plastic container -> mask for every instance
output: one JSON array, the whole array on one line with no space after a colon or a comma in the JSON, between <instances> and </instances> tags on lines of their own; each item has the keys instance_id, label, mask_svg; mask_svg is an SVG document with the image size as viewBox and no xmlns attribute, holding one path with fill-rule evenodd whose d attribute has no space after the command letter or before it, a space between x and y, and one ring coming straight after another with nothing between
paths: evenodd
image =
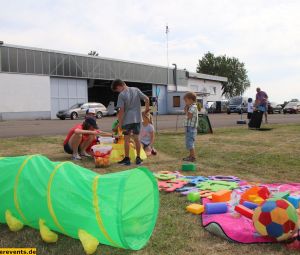
<instances>
[{"instance_id":1,"label":"plastic container","mask_svg":"<svg viewBox=\"0 0 300 255\"><path fill-rule=\"evenodd\" d=\"M99 145L95 145L91 148L94 155L95 165L97 167L106 167L110 166L110 155L112 150L112 146L106 145L108 146Z\"/></svg>"},{"instance_id":2,"label":"plastic container","mask_svg":"<svg viewBox=\"0 0 300 255\"><path fill-rule=\"evenodd\" d=\"M111 144L115 143L115 138L109 137L99 137L98 140L101 144Z\"/></svg>"},{"instance_id":3,"label":"plastic container","mask_svg":"<svg viewBox=\"0 0 300 255\"><path fill-rule=\"evenodd\" d=\"M221 202L219 203L206 203L205 208L205 213L208 214L221 214L226 213L228 208L227 209L227 204L225 203Z\"/></svg>"}]
</instances>

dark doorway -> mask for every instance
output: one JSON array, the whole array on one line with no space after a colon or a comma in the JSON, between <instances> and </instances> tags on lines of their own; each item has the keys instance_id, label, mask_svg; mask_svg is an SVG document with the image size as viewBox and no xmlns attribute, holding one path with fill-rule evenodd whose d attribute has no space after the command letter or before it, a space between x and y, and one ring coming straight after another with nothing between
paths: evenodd
<instances>
[{"instance_id":1,"label":"dark doorway","mask_svg":"<svg viewBox=\"0 0 300 255\"><path fill-rule=\"evenodd\" d=\"M108 106L109 102L112 101L116 104L117 103L118 93L113 93L111 90L111 84L112 80L88 80L88 101L91 102L99 102L105 105L106 106ZM128 86L131 87L136 87L140 89L143 93L150 97L152 97L152 84L141 83L133 82L127 82L125 81Z\"/></svg>"}]
</instances>

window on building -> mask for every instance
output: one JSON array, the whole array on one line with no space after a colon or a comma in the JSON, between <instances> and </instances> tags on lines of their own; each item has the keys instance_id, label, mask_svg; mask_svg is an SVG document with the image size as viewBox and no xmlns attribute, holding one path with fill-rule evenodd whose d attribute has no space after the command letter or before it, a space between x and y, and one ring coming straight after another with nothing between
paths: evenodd
<instances>
[{"instance_id":1,"label":"window on building","mask_svg":"<svg viewBox=\"0 0 300 255\"><path fill-rule=\"evenodd\" d=\"M180 107L180 96L173 96L173 107Z\"/></svg>"},{"instance_id":2,"label":"window on building","mask_svg":"<svg viewBox=\"0 0 300 255\"><path fill-rule=\"evenodd\" d=\"M0 47L1 55L1 65L2 71L7 72L9 72L9 63L8 48L4 47Z\"/></svg>"}]
</instances>

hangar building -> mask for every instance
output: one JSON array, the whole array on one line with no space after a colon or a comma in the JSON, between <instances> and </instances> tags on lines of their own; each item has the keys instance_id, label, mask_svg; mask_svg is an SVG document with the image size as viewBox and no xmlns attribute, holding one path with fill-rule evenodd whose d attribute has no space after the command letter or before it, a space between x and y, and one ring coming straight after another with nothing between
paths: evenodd
<instances>
[{"instance_id":1,"label":"hangar building","mask_svg":"<svg viewBox=\"0 0 300 255\"><path fill-rule=\"evenodd\" d=\"M136 86L149 96L157 98L159 114L175 113L183 110L183 95L185 91L195 91L202 100L216 101L222 99L222 83L227 81L227 78L196 73L192 73L185 70L168 68L167 67L101 57L28 47L0 43L0 120L19 119L56 119L56 113L60 110L68 108L77 103L91 102L100 102L107 106L110 101L116 102L117 96L110 89L111 81L117 78L124 80L130 86Z\"/></svg>"}]
</instances>

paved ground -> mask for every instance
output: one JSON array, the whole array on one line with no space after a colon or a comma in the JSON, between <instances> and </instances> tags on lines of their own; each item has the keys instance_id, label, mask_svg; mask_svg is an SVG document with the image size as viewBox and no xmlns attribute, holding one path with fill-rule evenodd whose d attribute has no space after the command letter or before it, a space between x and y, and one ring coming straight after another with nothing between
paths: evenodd
<instances>
[{"instance_id":1,"label":"paved ground","mask_svg":"<svg viewBox=\"0 0 300 255\"><path fill-rule=\"evenodd\" d=\"M83 120L41 120L27 121L4 121L0 122L0 137L32 136L51 135L63 135L74 125ZM225 114L210 114L209 117L213 128L219 127L223 127L236 126L236 121L240 119L240 115L234 114L229 115ZM158 126L157 124L159 130L172 129L176 130L176 120L178 124L178 128L182 127L182 122L183 116L169 115L162 116L158 116ZM269 123L273 124L288 123L300 123L300 114L286 114L288 115L280 114L275 114L273 115L268 115L269 119ZM97 121L101 130L110 131L112 121L116 118L114 117L107 117Z\"/></svg>"}]
</instances>

